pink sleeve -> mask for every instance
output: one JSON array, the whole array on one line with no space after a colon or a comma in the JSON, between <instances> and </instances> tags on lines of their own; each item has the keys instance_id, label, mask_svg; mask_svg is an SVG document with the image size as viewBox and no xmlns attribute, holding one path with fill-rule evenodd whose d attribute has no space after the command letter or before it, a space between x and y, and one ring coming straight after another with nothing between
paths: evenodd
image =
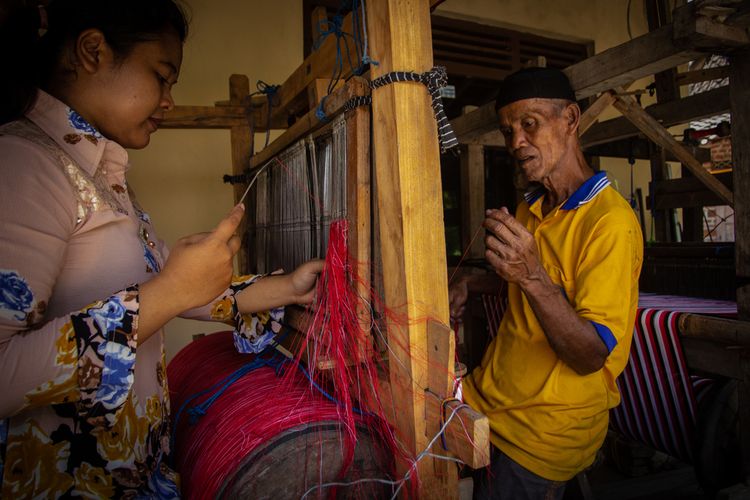
<instances>
[{"instance_id":1,"label":"pink sleeve","mask_svg":"<svg viewBox=\"0 0 750 500\"><path fill-rule=\"evenodd\" d=\"M0 176L3 180L0 184L0 395L0 419L25 409L69 401L80 401L79 411L92 422L109 423L132 385L135 355L138 302L137 287L129 288L63 317L51 319L45 317L45 311L65 258L68 240L76 228L77 206L73 189L59 165L36 145L22 139L4 136L0 140Z\"/></svg>"}]
</instances>

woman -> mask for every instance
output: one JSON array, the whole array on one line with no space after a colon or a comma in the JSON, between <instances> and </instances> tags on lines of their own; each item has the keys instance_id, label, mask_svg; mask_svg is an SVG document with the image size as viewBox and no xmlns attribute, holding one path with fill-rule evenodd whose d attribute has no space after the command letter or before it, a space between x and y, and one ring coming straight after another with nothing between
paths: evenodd
<instances>
[{"instance_id":1,"label":"woman","mask_svg":"<svg viewBox=\"0 0 750 500\"><path fill-rule=\"evenodd\" d=\"M183 11L171 0L54 0L44 9L34 5L18 9L8 17L2 42L16 68L0 112L6 124L0 127L0 392L0 469L3 498L80 496L89 497L179 497L178 477L168 464L170 425L162 326L177 315L236 323L236 344L243 350L261 350L277 330L285 303L309 303L322 261L309 262L287 275L232 279L232 260L241 243L235 233L245 208L238 204L211 232L182 238L169 252L155 235L150 219L133 199L124 175L129 167L126 148L145 148L166 112L174 106L171 89L178 79L187 24Z\"/></svg>"}]
</instances>

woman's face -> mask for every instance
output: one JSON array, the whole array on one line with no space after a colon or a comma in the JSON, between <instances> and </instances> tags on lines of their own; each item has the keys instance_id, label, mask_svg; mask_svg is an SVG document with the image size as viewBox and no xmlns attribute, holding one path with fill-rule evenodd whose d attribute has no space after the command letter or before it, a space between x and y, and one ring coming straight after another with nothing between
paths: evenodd
<instances>
[{"instance_id":1,"label":"woman's face","mask_svg":"<svg viewBox=\"0 0 750 500\"><path fill-rule=\"evenodd\" d=\"M140 149L148 145L151 134L156 131L166 111L174 107L171 89L178 77L182 59L182 44L176 34L168 32L156 40L138 43L124 60L107 63L99 76L100 90L94 93L99 101L89 108L90 114L85 118L106 137L117 142L125 148Z\"/></svg>"}]
</instances>

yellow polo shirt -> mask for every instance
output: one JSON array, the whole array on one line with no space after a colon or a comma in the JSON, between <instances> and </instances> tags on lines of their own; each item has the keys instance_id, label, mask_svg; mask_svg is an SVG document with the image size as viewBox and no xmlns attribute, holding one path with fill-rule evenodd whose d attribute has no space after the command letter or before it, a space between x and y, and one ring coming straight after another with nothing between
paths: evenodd
<instances>
[{"instance_id":1,"label":"yellow polo shirt","mask_svg":"<svg viewBox=\"0 0 750 500\"><path fill-rule=\"evenodd\" d=\"M615 382L628 360L638 298L638 279L642 265L643 245L641 230L633 210L617 191L610 187L605 172L599 172L585 182L567 201L543 217L542 212L543 189L526 194L526 202L519 206L516 217L534 235L543 265L553 282L560 286L569 302L579 316L590 321L608 348L609 354L603 369L582 377L560 360L552 349L523 292L514 283L508 286L508 307L497 334L484 356L481 364L464 381L464 400L489 417L492 443L523 467L549 480L566 481L591 464L605 437L609 409L619 404L620 396Z\"/></svg>"}]
</instances>

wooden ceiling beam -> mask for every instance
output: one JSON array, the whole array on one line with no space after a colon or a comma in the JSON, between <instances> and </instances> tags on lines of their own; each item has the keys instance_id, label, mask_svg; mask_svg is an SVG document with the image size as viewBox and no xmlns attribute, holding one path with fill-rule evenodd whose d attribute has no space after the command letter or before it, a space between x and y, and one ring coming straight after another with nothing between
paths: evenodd
<instances>
[{"instance_id":1,"label":"wooden ceiling beam","mask_svg":"<svg viewBox=\"0 0 750 500\"><path fill-rule=\"evenodd\" d=\"M734 202L733 193L704 168L700 162L680 143L675 140L667 129L646 112L636 101L634 97L627 95L616 95L616 100L613 104L621 113L631 121L650 139L659 146L675 155L686 168L707 187L717 195L728 205L733 206Z\"/></svg>"},{"instance_id":2,"label":"wooden ceiling beam","mask_svg":"<svg viewBox=\"0 0 750 500\"><path fill-rule=\"evenodd\" d=\"M165 114L164 120L160 123L160 128L197 129L230 129L235 126L247 125L247 119L244 106L194 106L180 105Z\"/></svg>"},{"instance_id":3,"label":"wooden ceiling beam","mask_svg":"<svg viewBox=\"0 0 750 500\"><path fill-rule=\"evenodd\" d=\"M578 99L583 99L668 69L697 58L707 50L713 50L716 45L734 47L745 42L740 27L725 25L713 18L695 15L692 6L688 4L675 10L676 25L670 24L588 58L565 69ZM469 113L455 118L451 123L460 141L467 142L492 130L496 125L494 103L490 102ZM702 18L692 23L688 20L697 17Z\"/></svg>"},{"instance_id":4,"label":"wooden ceiling beam","mask_svg":"<svg viewBox=\"0 0 750 500\"><path fill-rule=\"evenodd\" d=\"M661 104L656 104L646 107L645 111L664 126L668 127L728 112L730 108L728 87L722 87L706 92ZM594 124L581 138L582 147L586 148L634 136L640 133L639 129L623 116Z\"/></svg>"}]
</instances>

